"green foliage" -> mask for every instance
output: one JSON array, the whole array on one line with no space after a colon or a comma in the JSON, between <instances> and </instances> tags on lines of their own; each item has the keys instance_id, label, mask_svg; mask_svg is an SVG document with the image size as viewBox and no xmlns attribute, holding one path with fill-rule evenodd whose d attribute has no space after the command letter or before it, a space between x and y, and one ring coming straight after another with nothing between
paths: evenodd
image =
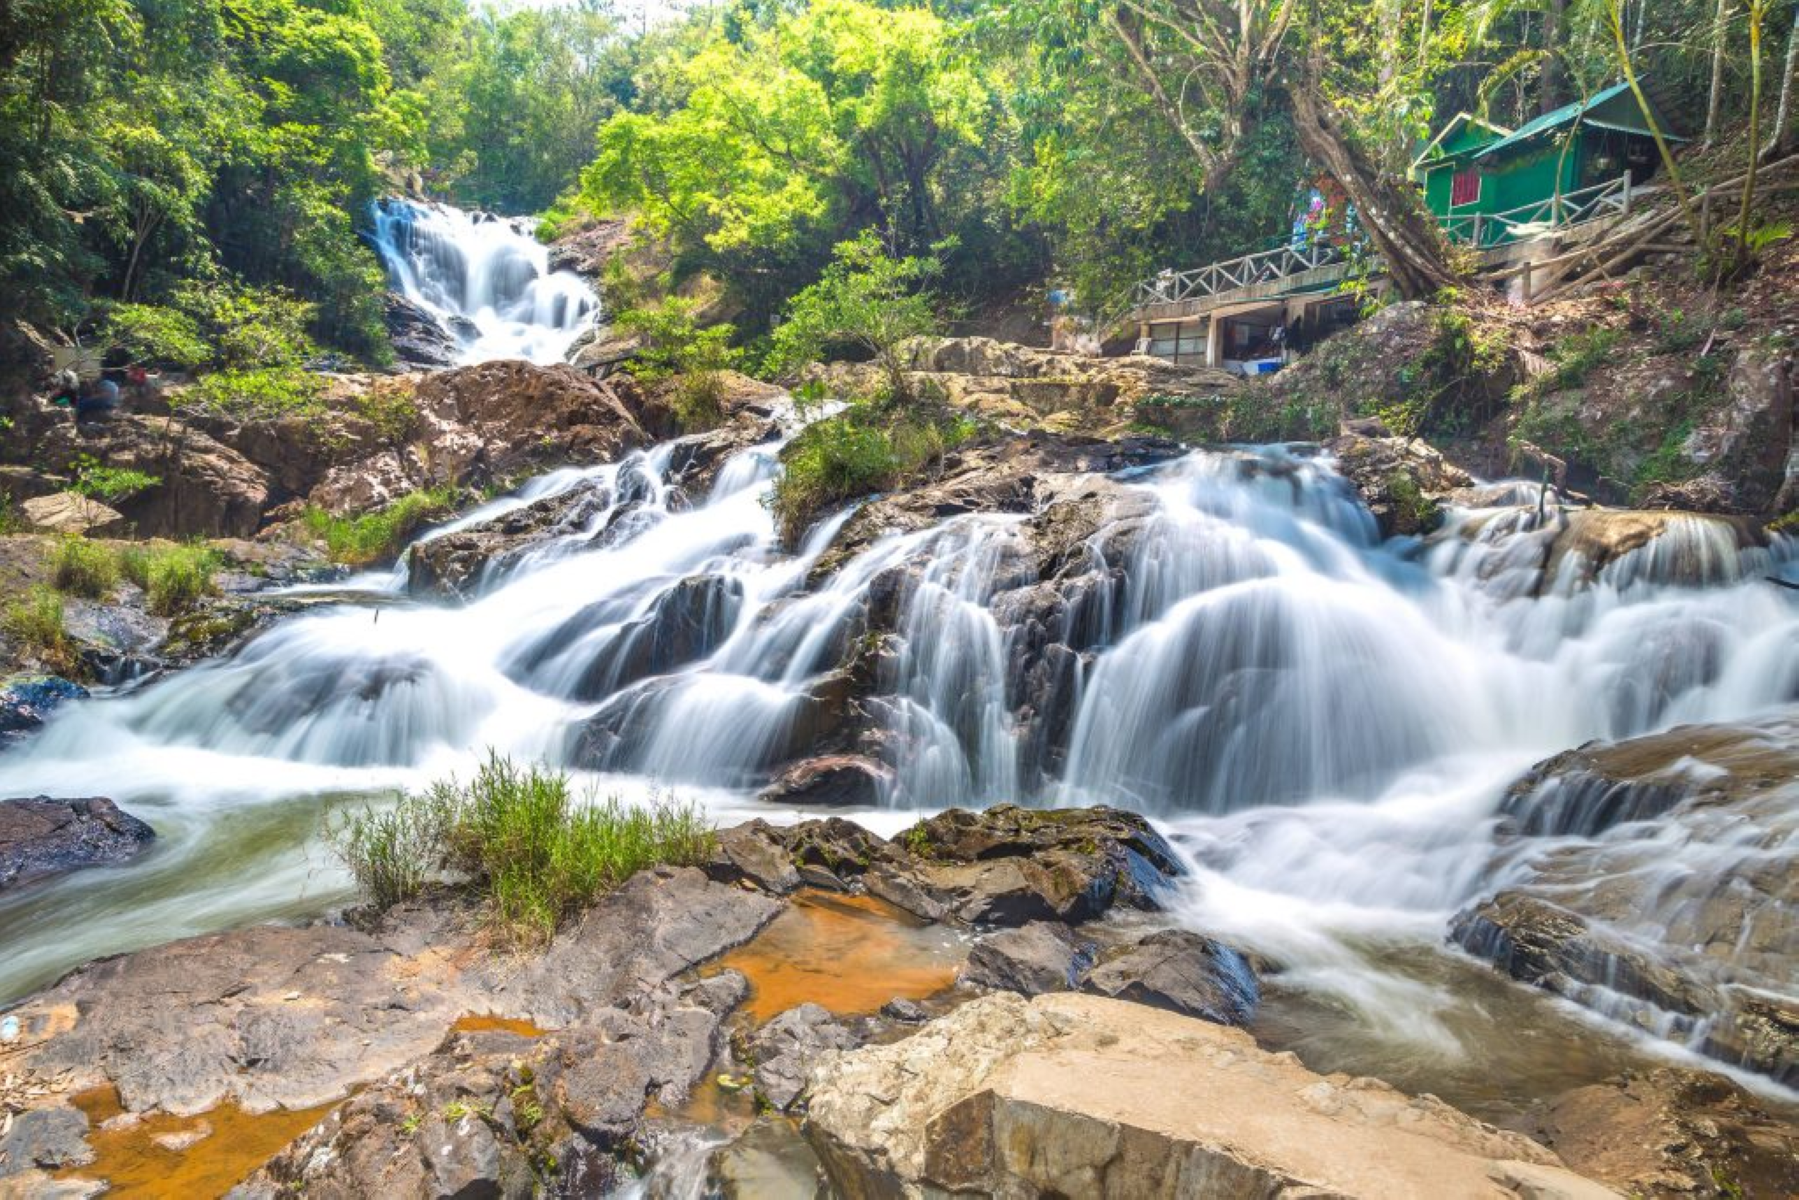
<instances>
[{"instance_id":1,"label":"green foliage","mask_svg":"<svg viewBox=\"0 0 1799 1200\"><path fill-rule=\"evenodd\" d=\"M161 484L161 478L133 468L114 467L100 464L91 455L81 454L74 460L73 467L76 479L72 490L107 504L118 504Z\"/></svg>"},{"instance_id":2,"label":"green foliage","mask_svg":"<svg viewBox=\"0 0 1799 1200\"><path fill-rule=\"evenodd\" d=\"M279 419L286 417L314 418L322 413L323 380L296 367L270 367L218 371L208 375L181 395L180 405L185 410L242 421Z\"/></svg>"},{"instance_id":3,"label":"green foliage","mask_svg":"<svg viewBox=\"0 0 1799 1200\"><path fill-rule=\"evenodd\" d=\"M835 506L886 488L937 461L949 449L975 435L974 422L925 405L902 407L884 398L855 403L837 415L812 422L782 450L783 475L777 480L769 502L782 536L790 544L796 544L812 522Z\"/></svg>"},{"instance_id":4,"label":"green foliage","mask_svg":"<svg viewBox=\"0 0 1799 1200\"><path fill-rule=\"evenodd\" d=\"M487 902L489 923L499 936L527 945L546 942L563 922L643 868L660 864L693 865L709 858L716 840L700 809L690 804L663 803L647 808L628 806L615 797L583 802L572 794L566 774L521 767L492 753L467 785L450 778L383 811L372 807L338 816L327 829L328 840L371 902L383 908L413 896L444 873L464 881Z\"/></svg>"},{"instance_id":5,"label":"green foliage","mask_svg":"<svg viewBox=\"0 0 1799 1200\"><path fill-rule=\"evenodd\" d=\"M79 535L60 539L52 558L52 576L55 587L60 591L99 600L109 594L118 583L120 572L118 557L111 548L91 542Z\"/></svg>"},{"instance_id":6,"label":"green foliage","mask_svg":"<svg viewBox=\"0 0 1799 1200\"><path fill-rule=\"evenodd\" d=\"M120 556L120 567L125 577L144 591L148 610L160 616L175 616L190 609L215 590L213 576L222 563L218 553L202 545L134 546L126 548Z\"/></svg>"},{"instance_id":7,"label":"green foliage","mask_svg":"<svg viewBox=\"0 0 1799 1200\"><path fill-rule=\"evenodd\" d=\"M309 506L302 515L303 526L314 536L323 541L333 561L353 566L365 566L393 558L424 526L452 514L461 495L456 488L445 486L416 491L401 497L378 511L351 517L337 517L316 506Z\"/></svg>"},{"instance_id":8,"label":"green foliage","mask_svg":"<svg viewBox=\"0 0 1799 1200\"><path fill-rule=\"evenodd\" d=\"M729 344L735 330L729 323L700 327L694 318L699 306L695 301L671 296L654 306L626 309L612 321L617 328L644 339L644 347L638 353L632 372L647 382L676 378L671 398L677 419L685 432L697 432L716 427L722 419L723 372L737 367L743 354Z\"/></svg>"},{"instance_id":9,"label":"green foliage","mask_svg":"<svg viewBox=\"0 0 1799 1200\"><path fill-rule=\"evenodd\" d=\"M6 493L0 493L0 536L10 536L23 531L24 522L15 505L13 497Z\"/></svg>"},{"instance_id":10,"label":"green foliage","mask_svg":"<svg viewBox=\"0 0 1799 1200\"><path fill-rule=\"evenodd\" d=\"M833 348L850 347L873 356L886 373L893 400L909 399L901 347L909 339L933 333L939 326L939 299L925 286L942 271L937 257L893 257L871 232L837 246L831 263L818 282L798 292L789 303L785 318L772 335L764 369L770 376L789 376L805 365L822 360Z\"/></svg>"},{"instance_id":11,"label":"green foliage","mask_svg":"<svg viewBox=\"0 0 1799 1200\"><path fill-rule=\"evenodd\" d=\"M106 343L125 354L133 363L158 365L190 370L209 362L215 351L202 333L198 322L191 314L170 306L143 304L120 304L109 309L102 326L102 337Z\"/></svg>"},{"instance_id":12,"label":"green foliage","mask_svg":"<svg viewBox=\"0 0 1799 1200\"><path fill-rule=\"evenodd\" d=\"M63 597L53 588L40 585L7 602L0 612L0 631L12 645L15 652L35 657L46 667L61 672L73 671L78 663L74 646L65 629Z\"/></svg>"},{"instance_id":13,"label":"green foliage","mask_svg":"<svg viewBox=\"0 0 1799 1200\"><path fill-rule=\"evenodd\" d=\"M1556 368L1549 378L1550 385L1557 389L1581 387L1595 369L1608 363L1625 336L1622 330L1600 326L1567 335L1551 349L1550 356Z\"/></svg>"}]
</instances>

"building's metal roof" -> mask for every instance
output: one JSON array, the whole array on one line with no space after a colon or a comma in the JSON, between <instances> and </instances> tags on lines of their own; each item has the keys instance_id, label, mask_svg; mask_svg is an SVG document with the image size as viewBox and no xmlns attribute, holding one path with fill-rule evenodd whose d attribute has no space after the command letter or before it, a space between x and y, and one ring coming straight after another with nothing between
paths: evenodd
<instances>
[{"instance_id":1,"label":"building's metal roof","mask_svg":"<svg viewBox=\"0 0 1799 1200\"><path fill-rule=\"evenodd\" d=\"M1629 95L1629 84L1621 82L1605 89L1582 101L1577 101L1540 115L1511 133L1479 150L1473 158L1483 159L1524 145L1547 133L1576 121L1615 131L1650 136L1652 131L1635 104L1618 106L1616 110L1605 113L1602 120L1599 110L1623 96ZM1685 140L1669 132L1658 112L1657 121L1662 127L1663 136L1672 142Z\"/></svg>"}]
</instances>

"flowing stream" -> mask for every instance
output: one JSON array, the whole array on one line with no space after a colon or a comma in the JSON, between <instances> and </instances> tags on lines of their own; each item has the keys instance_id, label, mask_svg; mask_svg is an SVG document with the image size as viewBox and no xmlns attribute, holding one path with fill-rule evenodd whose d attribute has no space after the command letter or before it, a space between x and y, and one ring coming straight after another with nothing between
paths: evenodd
<instances>
[{"instance_id":1,"label":"flowing stream","mask_svg":"<svg viewBox=\"0 0 1799 1200\"><path fill-rule=\"evenodd\" d=\"M1069 718L1059 729L1027 728L1018 713L1031 683L1013 667L1022 627L1012 606L1026 569L1021 517L967 515L877 542L811 588L806 578L848 514L823 523L797 555L780 551L765 500L780 468L777 439L732 455L704 496L677 498L670 484L673 442L607 464L552 473L456 522L454 530L560 495L573 515L554 537L490 564L467 604L422 603L407 596L405 570L353 580L363 595L285 619L237 653L124 694L66 707L37 738L0 757L0 795L107 794L158 828L155 849L127 869L87 872L0 902L0 1003L94 957L249 921L315 914L346 898L345 876L319 848L325 813L472 768L489 751L566 766L592 787L638 800L671 790L706 802L717 820L806 817L756 800L771 771L826 735L828 685L897 567L907 578L892 625L900 648L879 666L879 717L895 750L881 804L856 816L889 835L928 809L999 802L1123 805L1160 820L1194 862L1179 919L1283 963L1267 1021L1328 1069L1338 1064L1477 1099L1496 1072L1563 1082L1595 1077L1622 1051L1563 1008L1443 948L1446 923L1458 909L1494 886L1495 829L1504 788L1533 762L1594 738L1618 738L1687 722L1741 719L1799 699L1799 607L1759 578L1794 561L1793 541L1741 552L1718 525L1693 519L1586 579L1575 561L1538 589L1541 536L1522 507L1465 512L1432 544L1380 543L1371 517L1327 464L1275 449L1195 453L1117 481L1142 512L1122 550L1103 531L1086 549L1096 576L1120 581L1078 612L1089 653L1057 684ZM512 245L505 225L473 224L441 246L434 231L463 215L413 209L383 234L411 265L408 290L446 310L526 323L509 305L532 305L526 345L548 348L585 301L507 249L477 267L472 245ZM1667 583L1675 558L1702 583Z\"/></svg>"},{"instance_id":2,"label":"flowing stream","mask_svg":"<svg viewBox=\"0 0 1799 1200\"><path fill-rule=\"evenodd\" d=\"M541 364L561 361L575 337L590 323L600 304L587 282L571 272L549 270L547 249L533 237L530 221L389 197L373 206L371 240L387 270L391 287L433 315L458 343L463 364L501 358L520 358Z\"/></svg>"}]
</instances>

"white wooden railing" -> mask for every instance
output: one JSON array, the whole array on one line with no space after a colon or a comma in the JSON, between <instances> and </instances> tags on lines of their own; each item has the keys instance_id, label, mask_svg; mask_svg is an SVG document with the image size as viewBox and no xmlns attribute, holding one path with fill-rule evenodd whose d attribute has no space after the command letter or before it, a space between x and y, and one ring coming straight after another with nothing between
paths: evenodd
<instances>
[{"instance_id":1,"label":"white wooden railing","mask_svg":"<svg viewBox=\"0 0 1799 1200\"><path fill-rule=\"evenodd\" d=\"M1482 249L1544 236L1602 217L1630 214L1634 197L1641 197L1647 189L1634 189L1628 172L1618 179L1499 213L1458 215L1439 219L1446 236L1454 242ZM1134 296L1137 308L1198 299L1274 281L1348 260L1350 247L1323 237L1311 237L1298 247L1292 244L1185 271L1166 270L1135 285ZM1378 258L1368 264L1372 272L1379 272Z\"/></svg>"}]
</instances>

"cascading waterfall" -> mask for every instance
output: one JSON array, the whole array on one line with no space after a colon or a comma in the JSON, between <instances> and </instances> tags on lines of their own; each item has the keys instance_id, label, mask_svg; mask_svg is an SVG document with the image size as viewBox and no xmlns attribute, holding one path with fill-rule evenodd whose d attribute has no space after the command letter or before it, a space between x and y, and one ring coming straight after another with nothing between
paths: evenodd
<instances>
[{"instance_id":1,"label":"cascading waterfall","mask_svg":"<svg viewBox=\"0 0 1799 1200\"><path fill-rule=\"evenodd\" d=\"M970 514L878 541L810 589L805 581L847 514L818 528L798 555L780 553L765 499L779 468L773 441L730 457L705 496L677 496L666 445L599 468L556 472L456 523L459 529L553 494L578 501L552 537L491 565L466 605L409 601L403 574L367 577L368 602L335 605L283 620L239 653L120 696L70 707L33 741L0 759L0 794L110 794L163 831L163 846L139 867L56 885L0 913L12 930L0 994L13 995L79 960L230 922L316 908L343 888L323 856L291 866L323 808L468 769L487 749L567 765L597 787L638 798L669 788L700 797L721 820L752 812L790 818L753 798L780 764L858 736L888 756L887 809L860 816L890 833L916 808L1004 801L1124 804L1165 820L1195 861L1185 917L1288 965L1284 979L1352 1011L1381 1037L1456 1054L1445 990L1379 964L1380 948L1440 946L1446 919L1487 885L1503 788L1533 761L1592 738L1628 736L1685 721L1732 719L1799 699L1799 609L1758 577L1793 561L1793 543L1743 551L1697 520L1595 572L1573 557L1542 578L1542 531L1524 508L1469 511L1428 548L1379 542L1372 519L1328 465L1279 452L1198 453L1121 482L1143 507L1128 539L1099 535L1082 549L1094 591L1050 638L1076 647L1053 689L1019 675L1018 589L1030 581L1019 518ZM863 697L873 732L843 727L847 675ZM251 849L222 850L231 824L261 831ZM1053 729L1020 715L1058 704L1068 715Z\"/></svg>"},{"instance_id":2,"label":"cascading waterfall","mask_svg":"<svg viewBox=\"0 0 1799 1200\"><path fill-rule=\"evenodd\" d=\"M547 249L533 237L528 222L397 198L386 198L372 206L372 240L395 290L433 314L461 346L460 361L470 363L499 358L520 358L539 363L561 362L574 338L591 322L600 305L588 283L570 272L549 270Z\"/></svg>"}]
</instances>

